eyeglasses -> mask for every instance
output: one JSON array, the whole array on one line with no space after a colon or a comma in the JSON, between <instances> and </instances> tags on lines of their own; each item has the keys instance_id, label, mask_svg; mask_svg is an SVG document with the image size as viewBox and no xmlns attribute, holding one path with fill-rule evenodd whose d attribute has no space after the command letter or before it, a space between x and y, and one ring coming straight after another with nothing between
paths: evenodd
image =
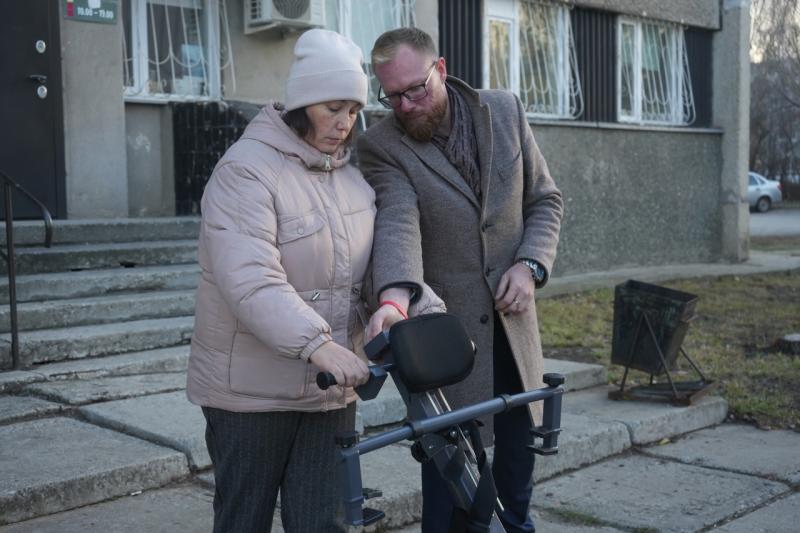
<instances>
[{"instance_id":1,"label":"eyeglasses","mask_svg":"<svg viewBox=\"0 0 800 533\"><path fill-rule=\"evenodd\" d=\"M418 101L426 97L428 93L427 86L436 65L436 61L434 61L429 70L426 80L422 84L411 87L401 92L380 96L381 92L383 91L382 87L379 88L378 101L386 108L392 109L400 106L403 97L410 101Z\"/></svg>"}]
</instances>

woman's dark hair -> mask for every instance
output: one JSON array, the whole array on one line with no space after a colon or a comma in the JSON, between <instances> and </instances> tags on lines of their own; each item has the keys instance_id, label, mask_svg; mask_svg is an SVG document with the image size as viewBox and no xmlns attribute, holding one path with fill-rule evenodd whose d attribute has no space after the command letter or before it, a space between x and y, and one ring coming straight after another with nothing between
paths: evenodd
<instances>
[{"instance_id":1,"label":"woman's dark hair","mask_svg":"<svg viewBox=\"0 0 800 533\"><path fill-rule=\"evenodd\" d=\"M311 122L306 112L306 106L282 113L282 118L285 123L296 132L298 136L304 139L311 130L312 126ZM355 135L356 126L354 124L343 143L344 146L349 146L353 140Z\"/></svg>"}]
</instances>

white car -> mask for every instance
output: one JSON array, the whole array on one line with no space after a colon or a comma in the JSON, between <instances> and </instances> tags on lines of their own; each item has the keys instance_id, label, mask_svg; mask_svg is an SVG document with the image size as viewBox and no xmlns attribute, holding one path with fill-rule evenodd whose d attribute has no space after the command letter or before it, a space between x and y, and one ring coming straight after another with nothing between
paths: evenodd
<instances>
[{"instance_id":1,"label":"white car","mask_svg":"<svg viewBox=\"0 0 800 533\"><path fill-rule=\"evenodd\" d=\"M772 205L782 202L782 190L779 182L769 180L759 174L753 172L749 172L749 179L747 197L750 208L762 213L768 211Z\"/></svg>"}]
</instances>

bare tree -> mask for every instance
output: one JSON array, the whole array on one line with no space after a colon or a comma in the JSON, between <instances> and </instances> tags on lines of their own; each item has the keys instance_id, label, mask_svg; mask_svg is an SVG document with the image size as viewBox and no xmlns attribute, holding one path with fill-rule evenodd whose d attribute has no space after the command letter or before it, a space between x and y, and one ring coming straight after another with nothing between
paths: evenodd
<instances>
[{"instance_id":1,"label":"bare tree","mask_svg":"<svg viewBox=\"0 0 800 533\"><path fill-rule=\"evenodd\" d=\"M782 181L787 192L786 176L800 173L800 2L796 0L753 0L751 7L751 58L753 62L751 70L751 99L750 168Z\"/></svg>"}]
</instances>

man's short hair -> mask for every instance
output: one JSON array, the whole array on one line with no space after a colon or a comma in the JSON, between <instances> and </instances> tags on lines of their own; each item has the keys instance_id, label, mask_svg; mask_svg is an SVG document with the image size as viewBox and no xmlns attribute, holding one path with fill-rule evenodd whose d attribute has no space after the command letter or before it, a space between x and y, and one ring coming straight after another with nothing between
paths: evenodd
<instances>
[{"instance_id":1,"label":"man's short hair","mask_svg":"<svg viewBox=\"0 0 800 533\"><path fill-rule=\"evenodd\" d=\"M402 27L385 32L379 36L375 43L371 52L371 59L373 67L391 61L395 56L398 48L403 45L408 46L417 52L430 54L434 58L438 56L437 48L429 34L417 28L409 27Z\"/></svg>"}]
</instances>

